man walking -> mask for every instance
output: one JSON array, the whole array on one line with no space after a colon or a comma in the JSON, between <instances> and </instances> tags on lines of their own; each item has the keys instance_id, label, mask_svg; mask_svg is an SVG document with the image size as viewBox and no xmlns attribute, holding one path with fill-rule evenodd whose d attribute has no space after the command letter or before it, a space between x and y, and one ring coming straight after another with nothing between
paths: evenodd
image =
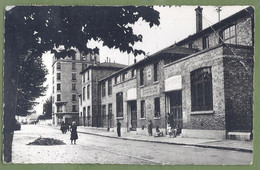
<instances>
[{"instance_id":1,"label":"man walking","mask_svg":"<svg viewBox=\"0 0 260 170\"><path fill-rule=\"evenodd\" d=\"M117 133L118 137L121 137L121 124L118 119L117 122L118 120L117 125Z\"/></svg>"}]
</instances>

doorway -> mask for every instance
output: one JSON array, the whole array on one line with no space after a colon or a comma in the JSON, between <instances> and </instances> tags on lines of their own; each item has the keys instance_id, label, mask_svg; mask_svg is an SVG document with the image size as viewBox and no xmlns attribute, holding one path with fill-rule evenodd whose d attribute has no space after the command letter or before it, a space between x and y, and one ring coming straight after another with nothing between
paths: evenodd
<instances>
[{"instance_id":1,"label":"doorway","mask_svg":"<svg viewBox=\"0 0 260 170\"><path fill-rule=\"evenodd\" d=\"M137 125L137 106L136 101L130 101L129 104L130 108L131 120L130 119L131 126L130 131L136 131Z\"/></svg>"},{"instance_id":2,"label":"doorway","mask_svg":"<svg viewBox=\"0 0 260 170\"><path fill-rule=\"evenodd\" d=\"M172 128L177 128L179 131L180 134L183 127L183 123L182 106L182 91L175 91L170 93L169 92L170 108L169 112L170 111L168 119L168 122Z\"/></svg>"}]
</instances>

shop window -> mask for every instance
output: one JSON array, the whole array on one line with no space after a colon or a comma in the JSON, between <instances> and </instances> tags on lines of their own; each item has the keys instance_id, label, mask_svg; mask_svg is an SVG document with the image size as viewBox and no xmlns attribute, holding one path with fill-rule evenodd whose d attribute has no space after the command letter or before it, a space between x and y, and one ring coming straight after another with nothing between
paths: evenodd
<instances>
[{"instance_id":1,"label":"shop window","mask_svg":"<svg viewBox=\"0 0 260 170\"><path fill-rule=\"evenodd\" d=\"M108 95L112 95L112 80L110 80L112 79L108 80Z\"/></svg>"},{"instance_id":2,"label":"shop window","mask_svg":"<svg viewBox=\"0 0 260 170\"><path fill-rule=\"evenodd\" d=\"M123 117L123 94L124 93L120 92L116 94L116 113L117 117Z\"/></svg>"},{"instance_id":3,"label":"shop window","mask_svg":"<svg viewBox=\"0 0 260 170\"><path fill-rule=\"evenodd\" d=\"M142 100L141 103L141 118L145 118L145 100Z\"/></svg>"},{"instance_id":4,"label":"shop window","mask_svg":"<svg viewBox=\"0 0 260 170\"><path fill-rule=\"evenodd\" d=\"M203 49L209 48L209 38L210 37L207 36L203 37Z\"/></svg>"},{"instance_id":5,"label":"shop window","mask_svg":"<svg viewBox=\"0 0 260 170\"><path fill-rule=\"evenodd\" d=\"M144 68L141 68L140 71L140 84L141 86L144 85Z\"/></svg>"},{"instance_id":6,"label":"shop window","mask_svg":"<svg viewBox=\"0 0 260 170\"><path fill-rule=\"evenodd\" d=\"M213 105L212 86L212 78L211 67L204 67L206 68L202 68L192 71L191 74L191 99L192 111L202 111L211 110L213 109Z\"/></svg>"},{"instance_id":7,"label":"shop window","mask_svg":"<svg viewBox=\"0 0 260 170\"><path fill-rule=\"evenodd\" d=\"M102 97L105 97L106 95L106 90L105 83L104 81L101 85L102 93Z\"/></svg>"},{"instance_id":8,"label":"shop window","mask_svg":"<svg viewBox=\"0 0 260 170\"><path fill-rule=\"evenodd\" d=\"M158 63L155 63L154 66L154 82L158 81Z\"/></svg>"},{"instance_id":9,"label":"shop window","mask_svg":"<svg viewBox=\"0 0 260 170\"><path fill-rule=\"evenodd\" d=\"M59 82L57 85L57 91L60 91L61 89L61 84Z\"/></svg>"},{"instance_id":10,"label":"shop window","mask_svg":"<svg viewBox=\"0 0 260 170\"><path fill-rule=\"evenodd\" d=\"M159 118L160 116L160 98L158 97L159 98L155 98L154 101L154 116L155 118Z\"/></svg>"}]
</instances>

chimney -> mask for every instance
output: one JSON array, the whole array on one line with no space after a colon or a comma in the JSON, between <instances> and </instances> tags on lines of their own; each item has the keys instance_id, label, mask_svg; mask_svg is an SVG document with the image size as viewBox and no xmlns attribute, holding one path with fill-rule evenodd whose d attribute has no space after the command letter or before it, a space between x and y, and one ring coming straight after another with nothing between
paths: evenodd
<instances>
[{"instance_id":1,"label":"chimney","mask_svg":"<svg viewBox=\"0 0 260 170\"><path fill-rule=\"evenodd\" d=\"M196 12L196 32L200 32L202 29L202 11L203 7L202 9L199 5L195 10Z\"/></svg>"}]
</instances>

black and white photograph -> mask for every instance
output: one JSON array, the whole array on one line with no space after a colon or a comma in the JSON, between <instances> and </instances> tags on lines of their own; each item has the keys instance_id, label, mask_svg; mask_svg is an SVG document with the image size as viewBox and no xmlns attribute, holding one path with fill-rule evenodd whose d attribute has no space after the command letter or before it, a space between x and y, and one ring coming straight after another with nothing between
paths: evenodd
<instances>
[{"instance_id":1,"label":"black and white photograph","mask_svg":"<svg viewBox=\"0 0 260 170\"><path fill-rule=\"evenodd\" d=\"M2 161L6 164L115 164L152 165L251 165L253 161L253 136L254 28L254 6L104 6L28 6L6 6L4 13L4 50L3 73L3 104Z\"/></svg>"}]
</instances>

